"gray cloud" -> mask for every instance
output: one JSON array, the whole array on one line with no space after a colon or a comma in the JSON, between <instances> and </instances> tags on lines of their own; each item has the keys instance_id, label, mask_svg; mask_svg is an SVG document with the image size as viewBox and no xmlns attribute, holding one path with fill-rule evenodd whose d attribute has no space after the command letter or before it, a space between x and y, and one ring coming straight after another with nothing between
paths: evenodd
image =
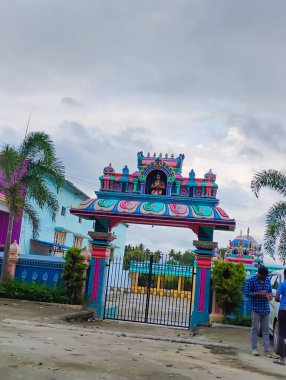
<instances>
[{"instance_id":1,"label":"gray cloud","mask_svg":"<svg viewBox=\"0 0 286 380\"><path fill-rule=\"evenodd\" d=\"M49 87L62 86L67 83L77 86L88 82L91 94L118 94L143 96L147 102L154 101L154 95L162 97L171 96L174 101L186 102L189 97L198 102L212 99L226 102L230 99L266 104L270 108L282 106L286 87L284 71L286 54L284 47L286 28L283 16L286 10L285 1L277 0L274 8L265 0L235 2L227 0L221 0L218 4L211 1L154 1L135 2L131 0L95 2L87 0L83 8L77 1L63 1L60 7L56 1L36 2L32 0L18 2L16 8L7 0L1 2L0 16L1 78L1 87L22 91L37 88L44 83Z\"/></svg>"},{"instance_id":2,"label":"gray cloud","mask_svg":"<svg viewBox=\"0 0 286 380\"><path fill-rule=\"evenodd\" d=\"M2 0L0 6L0 121L0 141L18 142L25 133L25 123L32 107L36 106L29 129L43 129L52 135L71 180L90 194L96 187L103 167L111 161L118 172L127 163L131 171L136 169L136 154L138 150L152 151L184 152L186 156L185 165L199 173L213 167L224 184L230 183L229 188L221 187L219 193L227 212L241 221L238 228L247 227L247 223L264 211L255 209L258 201L251 194L248 185L252 172L252 160L256 170L271 166L280 169L285 161L285 140L286 53L285 49L286 31L285 15L286 4L285 0L276 0L274 7L268 0L240 1L221 0L217 2L210 0L171 0L143 1L125 0L85 1L83 6L76 0L25 0L13 2ZM184 235L173 244L189 246ZM220 234L221 242L231 238L231 234ZM256 230L257 235L262 236L261 230ZM3 126L14 126L10 130Z\"/></svg>"},{"instance_id":3,"label":"gray cloud","mask_svg":"<svg viewBox=\"0 0 286 380\"><path fill-rule=\"evenodd\" d=\"M269 149L273 149L284 153L286 146L286 128L282 124L275 120L258 118L258 117L238 115L230 115L228 119L228 125L237 127L239 131L243 136L247 144L250 140L252 143L252 149L257 150L254 146L259 146L259 144L262 144ZM253 150L249 155L253 155ZM247 147L244 148L246 151Z\"/></svg>"},{"instance_id":4,"label":"gray cloud","mask_svg":"<svg viewBox=\"0 0 286 380\"><path fill-rule=\"evenodd\" d=\"M64 105L76 108L82 108L83 106L83 104L77 100L71 97L64 97L61 99L61 103Z\"/></svg>"},{"instance_id":5,"label":"gray cloud","mask_svg":"<svg viewBox=\"0 0 286 380\"><path fill-rule=\"evenodd\" d=\"M221 202L226 209L228 209L231 217L234 217L237 209L243 209L247 210L250 207L254 206L255 198L251 191L250 186L250 182L248 187L242 187L235 179L226 187L219 188L218 193L218 197L222 200Z\"/></svg>"},{"instance_id":6,"label":"gray cloud","mask_svg":"<svg viewBox=\"0 0 286 380\"><path fill-rule=\"evenodd\" d=\"M253 219L253 223L258 224L256 225L263 226L264 228L266 221L266 213L264 213L258 216Z\"/></svg>"},{"instance_id":7,"label":"gray cloud","mask_svg":"<svg viewBox=\"0 0 286 380\"><path fill-rule=\"evenodd\" d=\"M152 144L150 141L150 133L148 129L143 127L126 127L126 128L113 137L113 143L122 147L126 145L126 144L132 146L138 147L138 149L146 151L145 152L145 154L152 149ZM141 138L145 135L145 139Z\"/></svg>"},{"instance_id":8,"label":"gray cloud","mask_svg":"<svg viewBox=\"0 0 286 380\"><path fill-rule=\"evenodd\" d=\"M74 177L75 183L77 177L80 184L80 178L92 183L88 184L83 181L82 185L87 187L91 190L98 188L99 182L98 177L102 174L103 168L111 162L116 171L121 171L123 167L127 164L131 171L135 171L137 164L137 152L141 150L152 150L153 146L147 138L149 131L145 128L128 127L119 131L114 134L109 134L96 127L90 128L78 122L70 122L66 121L60 125L60 133L56 141L57 149L66 165L67 173Z\"/></svg>"},{"instance_id":9,"label":"gray cloud","mask_svg":"<svg viewBox=\"0 0 286 380\"><path fill-rule=\"evenodd\" d=\"M16 133L15 129L9 126L4 126L0 125L1 134L0 137L0 146L2 146L8 144L13 145L18 143L18 137ZM23 129L23 138L24 136L24 127ZM26 129L26 126L25 127Z\"/></svg>"},{"instance_id":10,"label":"gray cloud","mask_svg":"<svg viewBox=\"0 0 286 380\"><path fill-rule=\"evenodd\" d=\"M84 148L90 153L97 152L98 148L100 152L105 151L104 155L97 155L97 159L112 153L111 156L116 157L123 153L126 155L126 149L130 155L130 148L135 156L136 156L137 151L143 149L148 150L152 150L152 144L150 141L150 132L147 128L141 127L128 127L120 129L117 133L109 134L97 127L90 127L74 121L65 121L60 126L60 130L64 133L64 137L69 139L75 146ZM111 152L108 150L110 149L114 150Z\"/></svg>"},{"instance_id":11,"label":"gray cloud","mask_svg":"<svg viewBox=\"0 0 286 380\"><path fill-rule=\"evenodd\" d=\"M239 153L240 155L245 157L248 158L252 157L253 158L262 158L263 156L263 154L259 151L251 147L247 146L245 146L245 147L241 149Z\"/></svg>"}]
</instances>

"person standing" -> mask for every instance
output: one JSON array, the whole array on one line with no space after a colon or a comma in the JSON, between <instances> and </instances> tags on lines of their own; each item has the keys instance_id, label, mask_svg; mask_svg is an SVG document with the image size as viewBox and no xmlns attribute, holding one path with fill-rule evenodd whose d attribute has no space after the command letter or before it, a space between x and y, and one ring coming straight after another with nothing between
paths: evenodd
<instances>
[{"instance_id":1,"label":"person standing","mask_svg":"<svg viewBox=\"0 0 286 380\"><path fill-rule=\"evenodd\" d=\"M279 337L279 352L280 356L279 359L275 360L274 361L275 364L285 365L285 350L286 328L286 268L284 271L284 282L281 283L278 288L276 293L275 300L280 303L278 314Z\"/></svg>"},{"instance_id":2,"label":"person standing","mask_svg":"<svg viewBox=\"0 0 286 380\"><path fill-rule=\"evenodd\" d=\"M265 356L270 357L274 357L269 351L269 318L270 310L269 301L272 300L272 289L270 280L268 276L268 269L264 266L260 266L256 275L252 276L247 282L245 292L246 297L250 298L250 307L252 320L251 333L251 352L253 356L260 356L260 355L257 349L257 338L259 326L260 325L262 329L262 335L263 339L264 351Z\"/></svg>"}]
</instances>

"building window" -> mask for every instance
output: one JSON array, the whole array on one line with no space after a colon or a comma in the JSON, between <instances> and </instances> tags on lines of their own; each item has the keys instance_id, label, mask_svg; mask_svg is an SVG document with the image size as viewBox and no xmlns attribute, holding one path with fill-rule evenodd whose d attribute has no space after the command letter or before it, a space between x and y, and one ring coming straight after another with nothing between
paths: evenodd
<instances>
[{"instance_id":1,"label":"building window","mask_svg":"<svg viewBox=\"0 0 286 380\"><path fill-rule=\"evenodd\" d=\"M65 245L66 236L66 232L59 231L55 231L54 241L56 244Z\"/></svg>"},{"instance_id":2,"label":"building window","mask_svg":"<svg viewBox=\"0 0 286 380\"><path fill-rule=\"evenodd\" d=\"M66 215L66 207L62 207L61 211L61 215L64 216Z\"/></svg>"},{"instance_id":3,"label":"building window","mask_svg":"<svg viewBox=\"0 0 286 380\"><path fill-rule=\"evenodd\" d=\"M78 221L81 225L82 223L82 219L83 218L79 217Z\"/></svg>"},{"instance_id":4,"label":"building window","mask_svg":"<svg viewBox=\"0 0 286 380\"><path fill-rule=\"evenodd\" d=\"M74 236L73 247L78 248L82 248L82 246L83 238L80 236Z\"/></svg>"}]
</instances>

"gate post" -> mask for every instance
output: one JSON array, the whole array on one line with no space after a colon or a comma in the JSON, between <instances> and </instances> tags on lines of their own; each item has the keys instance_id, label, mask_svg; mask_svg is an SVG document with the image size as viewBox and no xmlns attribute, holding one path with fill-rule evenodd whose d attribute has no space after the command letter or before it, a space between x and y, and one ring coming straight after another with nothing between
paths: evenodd
<instances>
[{"instance_id":1,"label":"gate post","mask_svg":"<svg viewBox=\"0 0 286 380\"><path fill-rule=\"evenodd\" d=\"M195 240L193 243L196 248L195 252L197 261L195 289L193 299L194 304L192 314L190 317L190 322L189 327L192 328L196 327L199 324L209 324L210 302L210 293L211 265L211 261L215 248L217 247L217 243L213 241L213 228L209 227L199 227L198 234L198 240Z\"/></svg>"},{"instance_id":2,"label":"gate post","mask_svg":"<svg viewBox=\"0 0 286 380\"><path fill-rule=\"evenodd\" d=\"M90 273L87 294L87 302L86 306L90 309L93 310L98 318L103 318L104 310L106 285L107 263L110 255L111 243L117 236L109 231L109 221L100 219L96 221L96 226L95 231L89 232L89 235L92 239L91 243L92 247L92 252L90 264Z\"/></svg>"},{"instance_id":3,"label":"gate post","mask_svg":"<svg viewBox=\"0 0 286 380\"><path fill-rule=\"evenodd\" d=\"M12 278L16 278L15 277L16 266L19 259L19 255L21 251L21 249L16 240L10 245L9 259L8 268L8 273Z\"/></svg>"}]
</instances>

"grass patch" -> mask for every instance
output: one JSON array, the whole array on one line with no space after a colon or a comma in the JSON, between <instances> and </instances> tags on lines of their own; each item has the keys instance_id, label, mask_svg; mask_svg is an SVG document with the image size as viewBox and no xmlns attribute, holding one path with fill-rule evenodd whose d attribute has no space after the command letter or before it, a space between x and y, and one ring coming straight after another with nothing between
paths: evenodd
<instances>
[{"instance_id":1,"label":"grass patch","mask_svg":"<svg viewBox=\"0 0 286 380\"><path fill-rule=\"evenodd\" d=\"M66 293L65 289L61 286L57 286L49 288L44 285L35 283L23 283L16 280L10 279L6 279L4 283L0 285L0 297L26 300L43 302L60 303L69 304L70 300Z\"/></svg>"},{"instance_id":2,"label":"grass patch","mask_svg":"<svg viewBox=\"0 0 286 380\"><path fill-rule=\"evenodd\" d=\"M223 319L222 323L231 325L242 326L251 327L251 316L239 315L235 315L231 317L227 317Z\"/></svg>"}]
</instances>

